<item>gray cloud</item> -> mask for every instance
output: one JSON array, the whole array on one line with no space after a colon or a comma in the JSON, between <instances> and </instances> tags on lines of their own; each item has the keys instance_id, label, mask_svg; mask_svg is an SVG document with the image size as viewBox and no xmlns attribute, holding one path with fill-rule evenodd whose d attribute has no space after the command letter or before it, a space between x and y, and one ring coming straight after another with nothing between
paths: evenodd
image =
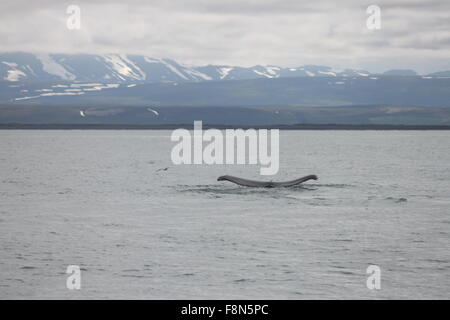
<instances>
[{"instance_id":1,"label":"gray cloud","mask_svg":"<svg viewBox=\"0 0 450 320\"><path fill-rule=\"evenodd\" d=\"M343 3L331 0L319 1L279 0L195 0L146 1L142 0L126 1L68 1L44 0L37 2L18 0L2 0L0 4L0 51L18 51L76 53L133 53L161 57L169 57L188 64L201 65L210 63L239 65L274 64L285 66L294 66L304 64L324 64L339 67L355 67L378 71L390 68L413 68L423 73L450 68L450 2L446 0L384 0L371 3L363 3L358 0L348 0ZM366 29L367 9L368 4L377 4L382 8L382 30L373 31ZM71 31L66 28L66 9L69 4L77 4L81 7L82 30Z\"/></svg>"}]
</instances>

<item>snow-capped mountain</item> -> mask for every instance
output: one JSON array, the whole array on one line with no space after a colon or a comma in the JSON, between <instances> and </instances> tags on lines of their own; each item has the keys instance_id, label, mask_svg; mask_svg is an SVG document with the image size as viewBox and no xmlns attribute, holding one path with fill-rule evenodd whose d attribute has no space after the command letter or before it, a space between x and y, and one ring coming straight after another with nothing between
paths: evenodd
<instances>
[{"instance_id":1,"label":"snow-capped mountain","mask_svg":"<svg viewBox=\"0 0 450 320\"><path fill-rule=\"evenodd\" d=\"M258 66L248 67L211 65L198 67L188 67L170 59L153 58L139 55L131 55L109 54L102 55L80 54L36 54L17 52L0 54L0 79L8 81L51 81L98 82L104 83L110 82L117 83L140 82L152 83L161 82L186 82L191 81L196 82L212 80L218 81L223 80L238 80L264 78L297 77L332 77L343 76L366 77L370 75L368 71L348 69L337 71L329 67L310 65L292 68L284 68L276 66Z\"/></svg>"},{"instance_id":2,"label":"snow-capped mountain","mask_svg":"<svg viewBox=\"0 0 450 320\"><path fill-rule=\"evenodd\" d=\"M0 78L9 81L38 81L57 80L91 82L137 82L194 81L209 80L209 77L193 69L182 66L170 59L158 59L141 56L112 54L102 55L76 54L72 55L62 54L5 53L0 55Z\"/></svg>"}]
</instances>

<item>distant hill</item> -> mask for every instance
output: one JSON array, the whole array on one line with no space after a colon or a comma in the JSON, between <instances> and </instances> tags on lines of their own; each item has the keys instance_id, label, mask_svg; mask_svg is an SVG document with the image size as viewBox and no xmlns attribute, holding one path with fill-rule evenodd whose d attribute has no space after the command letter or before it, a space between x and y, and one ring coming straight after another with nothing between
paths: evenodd
<instances>
[{"instance_id":1,"label":"distant hill","mask_svg":"<svg viewBox=\"0 0 450 320\"><path fill-rule=\"evenodd\" d=\"M0 53L0 79L13 82L18 81L70 81L93 82L144 82L148 83L163 82L188 82L255 79L262 78L301 77L366 77L370 75L369 71L351 69L337 70L327 66L308 65L286 68L274 65L245 67L239 66L213 65L194 67L189 67L170 59L149 57L140 55L108 54L99 55L89 54L36 54L21 52L14 52L10 53Z\"/></svg>"},{"instance_id":2,"label":"distant hill","mask_svg":"<svg viewBox=\"0 0 450 320\"><path fill-rule=\"evenodd\" d=\"M404 69L393 69L384 72L383 75L390 76L417 76L417 74L414 70Z\"/></svg>"},{"instance_id":3,"label":"distant hill","mask_svg":"<svg viewBox=\"0 0 450 320\"><path fill-rule=\"evenodd\" d=\"M225 81L184 82L176 83L139 83L135 84L119 83L95 83L53 82L0 82L0 103L10 104L15 103L19 104L28 103L43 105L83 105L160 106L271 106L275 105L288 106L386 105L409 106L450 106L450 78L433 78L398 76L368 77L285 77L270 79L256 79Z\"/></svg>"},{"instance_id":4,"label":"distant hill","mask_svg":"<svg viewBox=\"0 0 450 320\"><path fill-rule=\"evenodd\" d=\"M429 76L434 77L450 77L450 71L440 71L442 72L437 72L429 74Z\"/></svg>"}]
</instances>

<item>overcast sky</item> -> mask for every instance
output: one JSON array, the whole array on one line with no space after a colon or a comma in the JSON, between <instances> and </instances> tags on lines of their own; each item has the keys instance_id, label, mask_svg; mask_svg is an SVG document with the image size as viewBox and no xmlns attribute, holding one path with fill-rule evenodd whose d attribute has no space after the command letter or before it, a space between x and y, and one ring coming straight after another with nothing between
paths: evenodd
<instances>
[{"instance_id":1,"label":"overcast sky","mask_svg":"<svg viewBox=\"0 0 450 320\"><path fill-rule=\"evenodd\" d=\"M338 68L360 68L375 72L393 68L410 68L422 73L444 70L450 70L450 0L392 0L388 1L334 0L221 0L132 0L124 1L106 0L72 1L50 0L0 0L0 51L18 51L64 53L134 53L157 57L167 57L189 65L222 64L249 66L259 64L270 64L293 67L305 64L327 65ZM368 30L366 23L368 16L366 9L371 3L381 7L381 30ZM68 15L65 9L72 4L78 5L81 10L81 30L69 30L66 26Z\"/></svg>"}]
</instances>

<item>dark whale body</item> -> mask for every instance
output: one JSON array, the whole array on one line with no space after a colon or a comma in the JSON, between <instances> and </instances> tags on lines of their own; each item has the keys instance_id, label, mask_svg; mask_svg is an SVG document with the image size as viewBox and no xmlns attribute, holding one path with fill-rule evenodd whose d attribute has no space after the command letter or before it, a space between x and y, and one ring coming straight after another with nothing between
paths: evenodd
<instances>
[{"instance_id":1,"label":"dark whale body","mask_svg":"<svg viewBox=\"0 0 450 320\"><path fill-rule=\"evenodd\" d=\"M262 181L258 181L245 179L228 175L223 175L225 176L221 176L216 180L220 181L224 181L224 180L232 182L242 186L253 187L262 187L266 188L283 187L289 187L297 185L302 183L311 179L316 180L318 179L316 175L310 175L294 180L282 182Z\"/></svg>"}]
</instances>

